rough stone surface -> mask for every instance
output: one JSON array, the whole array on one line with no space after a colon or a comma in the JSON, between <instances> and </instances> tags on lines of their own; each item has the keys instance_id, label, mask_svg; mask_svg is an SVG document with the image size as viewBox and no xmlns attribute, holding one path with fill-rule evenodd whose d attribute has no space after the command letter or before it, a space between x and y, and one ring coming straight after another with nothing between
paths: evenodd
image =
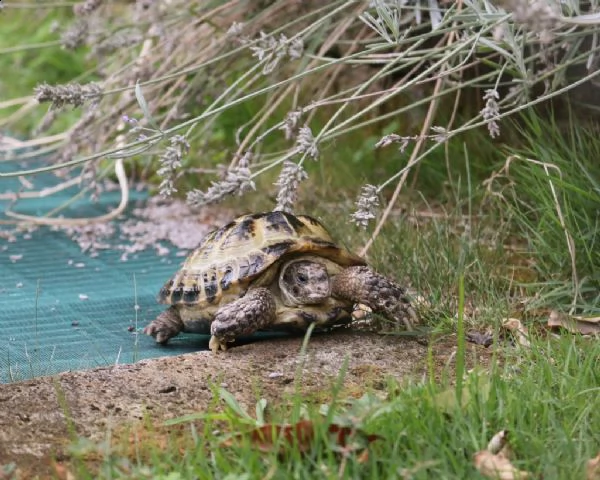
<instances>
[{"instance_id":1,"label":"rough stone surface","mask_svg":"<svg viewBox=\"0 0 600 480\"><path fill-rule=\"evenodd\" d=\"M63 456L73 430L79 435L95 440L102 440L109 429L146 418L161 420L204 410L212 399L211 385L223 385L242 405L251 406L257 401L257 392L272 403L293 396L302 336L258 341L236 347L219 354L205 352L141 361L137 364L109 367L86 371L72 372L11 384L0 385L0 466L13 462L23 471L44 477L50 470L50 458ZM347 356L348 362L343 388L346 394L359 395L368 389L384 389L386 377L421 376L425 370L426 347L414 340L343 330L335 333L316 335L311 339L302 368L302 392L317 399L327 400L332 384L338 377Z\"/></svg>"}]
</instances>

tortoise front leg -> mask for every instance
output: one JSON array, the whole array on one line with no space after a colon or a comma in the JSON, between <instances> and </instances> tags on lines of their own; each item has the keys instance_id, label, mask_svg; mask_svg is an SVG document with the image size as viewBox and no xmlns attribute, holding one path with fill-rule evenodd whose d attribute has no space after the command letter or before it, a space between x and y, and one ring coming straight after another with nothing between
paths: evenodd
<instances>
[{"instance_id":1,"label":"tortoise front leg","mask_svg":"<svg viewBox=\"0 0 600 480\"><path fill-rule=\"evenodd\" d=\"M276 302L272 293L266 288L261 288L250 289L244 296L219 308L211 325L211 339L208 345L212 351L216 353L219 349L226 350L228 342L232 342L238 336L251 334L260 329L267 327L276 320Z\"/></svg>"},{"instance_id":2,"label":"tortoise front leg","mask_svg":"<svg viewBox=\"0 0 600 480\"><path fill-rule=\"evenodd\" d=\"M177 335L184 330L184 325L179 313L175 307L172 306L157 316L157 318L144 328L144 333L155 338L156 342L163 345L167 343L169 339Z\"/></svg>"},{"instance_id":3,"label":"tortoise front leg","mask_svg":"<svg viewBox=\"0 0 600 480\"><path fill-rule=\"evenodd\" d=\"M365 266L347 267L335 277L332 287L332 293L336 297L369 306L374 312L382 315L391 320L404 323L408 330L413 330L414 324L418 323L418 317L409 300L404 289L391 280Z\"/></svg>"}]
</instances>

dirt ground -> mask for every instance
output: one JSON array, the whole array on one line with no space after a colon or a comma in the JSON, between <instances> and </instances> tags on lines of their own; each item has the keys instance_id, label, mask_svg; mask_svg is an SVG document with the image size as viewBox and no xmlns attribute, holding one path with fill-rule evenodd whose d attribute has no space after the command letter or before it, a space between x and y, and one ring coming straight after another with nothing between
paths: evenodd
<instances>
[{"instance_id":1,"label":"dirt ground","mask_svg":"<svg viewBox=\"0 0 600 480\"><path fill-rule=\"evenodd\" d=\"M104 440L107 432L119 425L139 423L143 418L156 422L190 413L203 411L212 399L211 384L223 385L242 405L253 406L259 395L273 402L283 401L294 393L294 380L300 360L301 337L259 341L234 348L216 355L205 351L173 357L146 360L133 364L66 373L12 384L0 385L0 479L2 465L16 463L21 478L50 478L53 458L67 459L66 448L74 434L97 441ZM408 376L419 378L425 373L426 346L416 340L347 330L312 337L307 351L302 372L302 393L325 401L346 357L348 361L348 369L344 379L343 394L357 396L369 389L384 389L386 377L402 378ZM434 359L442 367L453 357L454 341L450 337L434 347ZM484 362L488 352L482 347L472 346Z\"/></svg>"}]
</instances>

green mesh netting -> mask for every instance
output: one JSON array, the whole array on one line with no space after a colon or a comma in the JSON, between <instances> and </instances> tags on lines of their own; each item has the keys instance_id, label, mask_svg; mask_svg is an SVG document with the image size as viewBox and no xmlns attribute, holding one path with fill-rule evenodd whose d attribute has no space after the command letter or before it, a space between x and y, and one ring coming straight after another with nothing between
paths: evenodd
<instances>
[{"instance_id":1,"label":"green mesh netting","mask_svg":"<svg viewBox=\"0 0 600 480\"><path fill-rule=\"evenodd\" d=\"M7 226L0 225L5 234L0 236L0 382L4 383L64 371L121 363L129 363L142 359L207 349L209 336L181 335L175 338L165 347L156 345L153 339L141 333L142 328L165 307L156 303L156 294L164 282L176 270L182 259L173 248L168 256L158 256L153 250L128 255L128 261L121 261L122 251L100 249L96 258L81 252L80 247L64 231L42 226L31 232L17 233L15 242L6 237ZM120 194L116 191L102 194L98 203L91 204L88 196L72 204L62 212L65 217L98 216L119 204ZM14 211L31 215L43 215L71 198L79 190L75 188L45 198L21 200L11 207ZM49 173L27 178L33 181L36 190L57 184L59 179ZM15 192L24 186L15 178L0 178L0 193ZM0 162L1 173L17 167L13 162ZM0 200L0 218L7 219L4 213L9 201ZM133 201L144 201L144 193L132 192Z\"/></svg>"}]
</instances>

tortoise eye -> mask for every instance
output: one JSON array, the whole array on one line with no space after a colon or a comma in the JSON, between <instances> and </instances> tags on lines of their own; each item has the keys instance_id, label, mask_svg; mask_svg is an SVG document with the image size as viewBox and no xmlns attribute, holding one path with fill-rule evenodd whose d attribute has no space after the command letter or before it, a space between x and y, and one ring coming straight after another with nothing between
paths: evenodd
<instances>
[{"instance_id":1,"label":"tortoise eye","mask_svg":"<svg viewBox=\"0 0 600 480\"><path fill-rule=\"evenodd\" d=\"M297 279L299 282L304 284L307 283L308 279L307 275L301 272L299 272L297 276Z\"/></svg>"}]
</instances>

